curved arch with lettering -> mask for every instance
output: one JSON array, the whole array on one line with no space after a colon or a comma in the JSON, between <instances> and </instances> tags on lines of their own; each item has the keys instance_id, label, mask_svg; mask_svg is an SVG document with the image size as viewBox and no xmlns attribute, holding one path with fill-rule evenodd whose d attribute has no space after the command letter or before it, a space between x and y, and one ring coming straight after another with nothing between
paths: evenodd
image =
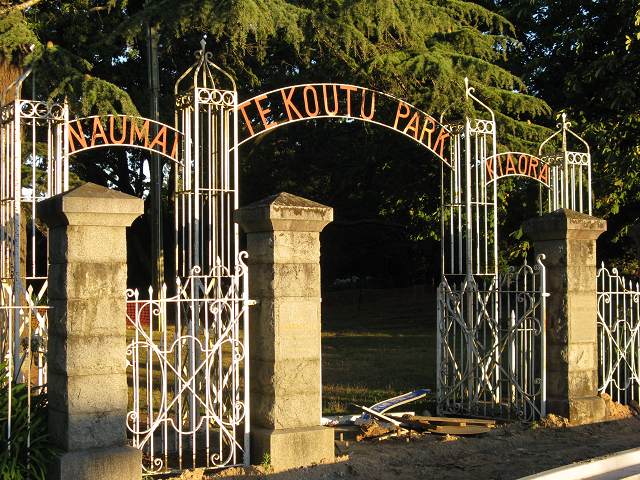
<instances>
[{"instance_id":1,"label":"curved arch with lettering","mask_svg":"<svg viewBox=\"0 0 640 480\"><path fill-rule=\"evenodd\" d=\"M504 177L513 176L523 176L531 178L537 181L548 188L550 188L549 179L549 172L550 164L544 160L529 154L518 152L506 152L491 156L486 159L486 172L487 184Z\"/></svg>"},{"instance_id":2,"label":"curved arch with lettering","mask_svg":"<svg viewBox=\"0 0 640 480\"><path fill-rule=\"evenodd\" d=\"M147 118L123 115L119 116L110 115L102 117L98 115L71 120L65 125L68 129L68 154L74 154L90 149L104 147L128 147L144 149L164 156L178 163L177 156L181 132L170 126ZM150 127L152 123L158 126L157 133L153 139L150 135Z\"/></svg>"},{"instance_id":3,"label":"curved arch with lettering","mask_svg":"<svg viewBox=\"0 0 640 480\"><path fill-rule=\"evenodd\" d=\"M451 161L445 157L445 139L451 135L450 130L431 116L410 104L388 94L358 86L343 84L321 83L290 86L271 91L252 98L239 105L241 129L240 145L276 127L290 123L321 118L339 118L369 122L392 129L412 139L432 152L447 165L451 167Z\"/></svg>"}]
</instances>

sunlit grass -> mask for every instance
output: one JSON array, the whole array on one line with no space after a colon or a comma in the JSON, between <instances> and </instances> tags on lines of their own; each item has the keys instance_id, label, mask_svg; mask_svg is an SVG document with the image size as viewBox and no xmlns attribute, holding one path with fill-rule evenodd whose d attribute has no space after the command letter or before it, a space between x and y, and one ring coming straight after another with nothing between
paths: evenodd
<instances>
[{"instance_id":1,"label":"sunlit grass","mask_svg":"<svg viewBox=\"0 0 640 480\"><path fill-rule=\"evenodd\" d=\"M432 394L420 403L411 404L411 409L421 411L431 405L435 399L436 361L435 304L429 303L402 307L393 307L353 312L323 314L322 322L323 384L323 414L361 413L352 404L369 406L383 400L421 388L431 388Z\"/></svg>"},{"instance_id":2,"label":"sunlit grass","mask_svg":"<svg viewBox=\"0 0 640 480\"><path fill-rule=\"evenodd\" d=\"M324 313L322 319L323 414L330 415L361 412L351 404L370 406L380 401L418 389L429 388L433 392L424 401L412 403L409 408L418 412L434 406L436 385L436 350L435 303L427 303L402 307L392 307L352 312ZM158 359L153 358L153 404L156 411L161 399L158 387L162 382ZM146 398L146 368L141 364L140 393L142 399ZM133 399L132 376L129 368L129 386L130 406ZM171 344L174 334L174 327L168 327L167 338ZM229 364L229 352L225 352L223 363L225 369ZM154 341L160 342L160 333L154 332ZM169 374L168 382L172 385L174 381L174 374ZM171 401L173 394L170 390L167 401ZM129 338L133 333L133 329L128 329ZM240 384L244 380L240 371Z\"/></svg>"}]
</instances>

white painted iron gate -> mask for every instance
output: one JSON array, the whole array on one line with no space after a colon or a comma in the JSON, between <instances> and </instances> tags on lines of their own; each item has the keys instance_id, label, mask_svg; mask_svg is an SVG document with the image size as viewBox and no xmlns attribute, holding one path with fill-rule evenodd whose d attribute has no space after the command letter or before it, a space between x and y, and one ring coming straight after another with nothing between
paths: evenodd
<instances>
[{"instance_id":1,"label":"white painted iron gate","mask_svg":"<svg viewBox=\"0 0 640 480\"><path fill-rule=\"evenodd\" d=\"M133 446L144 451L144 470L153 473L199 467L209 468L244 464L248 454L248 398L243 394L248 384L247 352L244 338L248 328L248 287L247 268L240 256L235 272L219 265L207 275L201 275L198 268L194 268L183 284L178 282L176 295L168 298L166 285L156 300L141 300L137 291L128 290L128 326L133 327L127 353L132 373L132 411L128 413L127 425L133 436Z\"/></svg>"},{"instance_id":2,"label":"white painted iron gate","mask_svg":"<svg viewBox=\"0 0 640 480\"><path fill-rule=\"evenodd\" d=\"M159 292L148 291L148 299L142 300L140 292L128 291L128 302L131 342L127 351L132 374L132 410L128 416L128 427L133 437L133 445L143 450L145 472L155 473L199 467L219 467L249 464L249 456L248 277L244 251L239 253L238 228L231 217L238 206L238 161L237 92L234 80L211 62L203 41L195 63L176 83L176 130L183 133L176 169L175 186L175 293L165 287ZM228 78L231 88L223 91L215 80L222 71ZM185 90L180 90L181 82L191 75L194 82Z\"/></svg>"},{"instance_id":3,"label":"white painted iron gate","mask_svg":"<svg viewBox=\"0 0 640 480\"><path fill-rule=\"evenodd\" d=\"M618 273L617 269L609 270L602 264L598 271L597 279L598 321L599 382L598 386L599 392L609 394L614 401L627 405L633 400L637 402L640 398L640 285L627 280Z\"/></svg>"},{"instance_id":4,"label":"white painted iron gate","mask_svg":"<svg viewBox=\"0 0 640 480\"><path fill-rule=\"evenodd\" d=\"M498 269L498 235L497 180L510 176L525 176L540 184L539 212L570 208L591 215L591 169L589 149L585 142L571 131L564 117L558 131L541 144L538 157L518 152L496 153L496 123L494 113L473 95L473 89L466 85L466 99L474 104L479 117L449 124L451 168L442 167L441 223L442 245L442 282L438 289L438 324L437 393L439 414L469 415L528 421L534 421L545 415L546 389L546 291L543 258L537 258L534 266L524 265L500 275Z\"/></svg>"}]
</instances>

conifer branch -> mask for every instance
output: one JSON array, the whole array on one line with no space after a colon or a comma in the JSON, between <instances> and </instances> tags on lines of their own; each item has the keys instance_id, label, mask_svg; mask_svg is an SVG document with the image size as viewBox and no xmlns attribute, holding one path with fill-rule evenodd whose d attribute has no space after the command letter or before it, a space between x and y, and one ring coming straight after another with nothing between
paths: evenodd
<instances>
[{"instance_id":1,"label":"conifer branch","mask_svg":"<svg viewBox=\"0 0 640 480\"><path fill-rule=\"evenodd\" d=\"M35 5L42 0L27 0L22 3L18 4L14 4L7 6L0 7L0 15L4 15L13 11L23 11ZM6 2L2 2L3 4Z\"/></svg>"}]
</instances>

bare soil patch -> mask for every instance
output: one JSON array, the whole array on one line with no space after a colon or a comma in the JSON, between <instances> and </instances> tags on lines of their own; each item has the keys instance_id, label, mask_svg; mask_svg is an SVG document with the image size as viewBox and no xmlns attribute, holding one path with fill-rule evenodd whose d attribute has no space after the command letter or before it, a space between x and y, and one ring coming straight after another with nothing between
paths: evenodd
<instances>
[{"instance_id":1,"label":"bare soil patch","mask_svg":"<svg viewBox=\"0 0 640 480\"><path fill-rule=\"evenodd\" d=\"M344 442L337 442L344 454L335 458L335 462L285 471L274 471L268 475L268 479L283 480L355 478L360 479L412 479L435 478L440 480L457 479L515 479L561 466L633 448L640 447L640 421L628 407L615 404L612 421L582 426L569 426L564 418L549 415L537 425L514 423L497 425L488 432L477 436L465 436L426 434L392 437L379 441L374 437L367 437L355 442L355 431L351 440L343 433ZM184 472L180 478L198 480L203 479L264 478L262 467L250 467L245 469L234 468L211 474L200 472Z\"/></svg>"}]
</instances>

